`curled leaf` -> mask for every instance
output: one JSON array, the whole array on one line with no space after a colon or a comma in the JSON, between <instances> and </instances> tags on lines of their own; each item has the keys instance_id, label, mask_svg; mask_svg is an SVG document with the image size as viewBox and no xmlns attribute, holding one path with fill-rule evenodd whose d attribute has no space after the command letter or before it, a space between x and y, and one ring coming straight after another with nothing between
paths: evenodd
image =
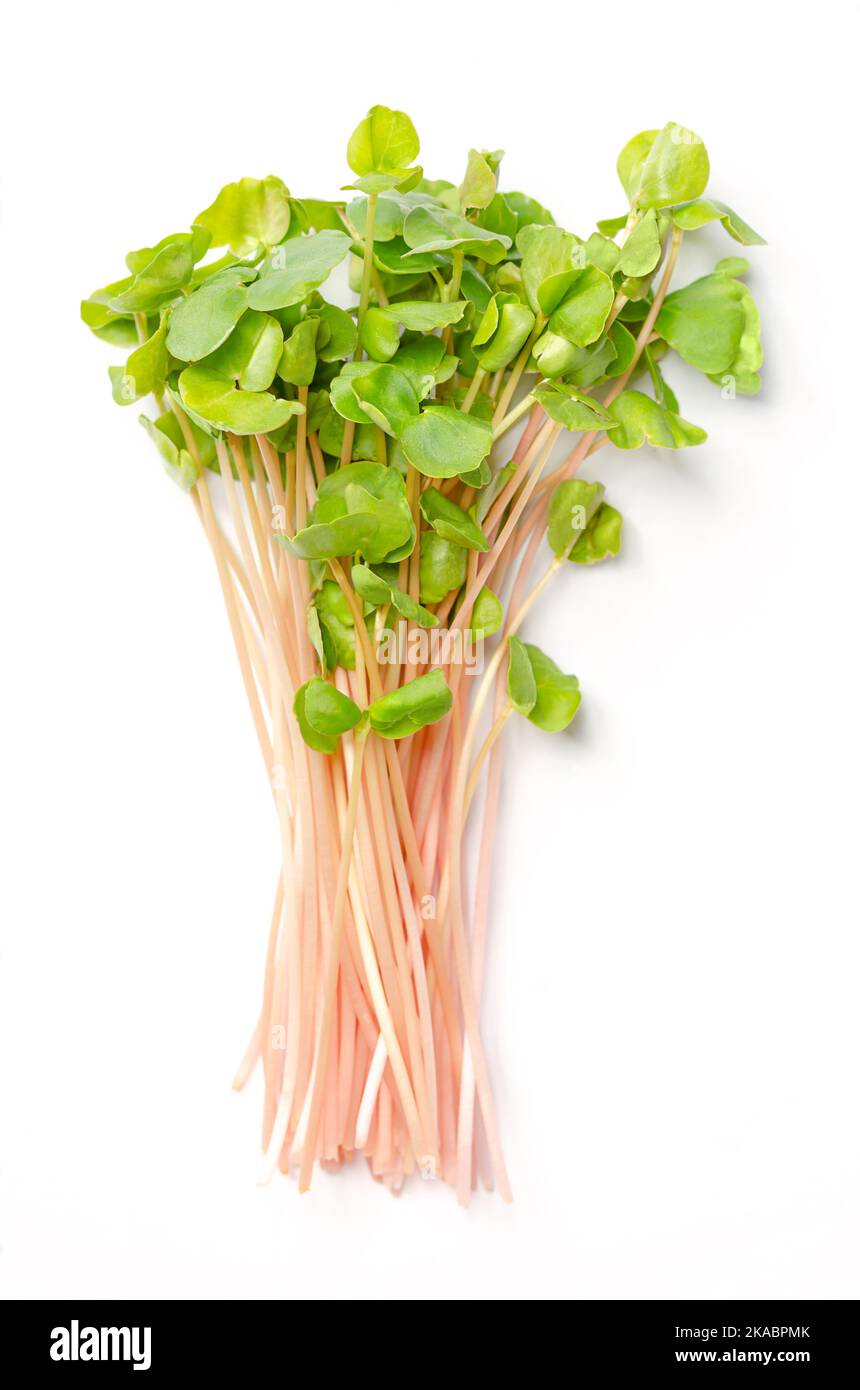
<instances>
[{"instance_id":1,"label":"curled leaf","mask_svg":"<svg viewBox=\"0 0 860 1390\"><path fill-rule=\"evenodd\" d=\"M482 640L496 633L501 627L504 617L504 611L501 602L495 593L485 586L480 591L474 603L468 628L476 640Z\"/></svg>"},{"instance_id":2,"label":"curled leaf","mask_svg":"<svg viewBox=\"0 0 860 1390\"><path fill-rule=\"evenodd\" d=\"M558 556L569 554L601 506L606 491L601 483L590 483L580 479L562 481L553 492L548 514L547 538L554 553Z\"/></svg>"},{"instance_id":3,"label":"curled leaf","mask_svg":"<svg viewBox=\"0 0 860 1390\"><path fill-rule=\"evenodd\" d=\"M425 519L438 535L456 545L483 553L489 550L489 541L473 517L435 488L429 486L421 494L419 503L421 512Z\"/></svg>"},{"instance_id":4,"label":"curled leaf","mask_svg":"<svg viewBox=\"0 0 860 1390\"><path fill-rule=\"evenodd\" d=\"M436 722L447 714L453 702L453 697L440 670L436 669L425 675L419 677L373 702L368 709L368 715L371 726L381 737L393 739L409 736L429 724Z\"/></svg>"},{"instance_id":5,"label":"curled leaf","mask_svg":"<svg viewBox=\"0 0 860 1390\"><path fill-rule=\"evenodd\" d=\"M538 386L533 392L534 397L552 419L571 431L615 429L614 417L595 400L563 382L554 382Z\"/></svg>"},{"instance_id":6,"label":"curled leaf","mask_svg":"<svg viewBox=\"0 0 860 1390\"><path fill-rule=\"evenodd\" d=\"M535 700L527 716L532 723L546 732L560 732L570 724L581 702L579 683L576 676L566 674L539 648L532 644L523 644L531 668L535 687Z\"/></svg>"},{"instance_id":7,"label":"curled leaf","mask_svg":"<svg viewBox=\"0 0 860 1390\"><path fill-rule=\"evenodd\" d=\"M337 736L354 728L360 721L362 712L352 699L342 693L333 685L319 677L312 677L302 688L304 692L304 711L306 720L319 734Z\"/></svg>"},{"instance_id":8,"label":"curled leaf","mask_svg":"<svg viewBox=\"0 0 860 1390\"><path fill-rule=\"evenodd\" d=\"M646 442L654 447L674 449L701 444L708 438L705 431L685 420L672 410L639 391L626 389L612 404L609 409L618 426L610 435L611 442L621 449L636 449Z\"/></svg>"},{"instance_id":9,"label":"curled leaf","mask_svg":"<svg viewBox=\"0 0 860 1390\"><path fill-rule=\"evenodd\" d=\"M438 618L404 592L365 565L355 565L352 569L352 580L357 593L367 602L378 608L389 603L404 617L424 628L431 628L438 625Z\"/></svg>"},{"instance_id":10,"label":"curled leaf","mask_svg":"<svg viewBox=\"0 0 860 1390\"><path fill-rule=\"evenodd\" d=\"M743 245L765 245L765 240L729 207L718 200L701 198L674 208L672 214L674 224L685 230L695 230L714 221L719 221L730 236Z\"/></svg>"},{"instance_id":11,"label":"curled leaf","mask_svg":"<svg viewBox=\"0 0 860 1390\"><path fill-rule=\"evenodd\" d=\"M515 711L527 717L534 707L537 696L537 687L531 663L525 646L517 636L511 636L508 640L508 657L507 690L510 702Z\"/></svg>"}]
</instances>

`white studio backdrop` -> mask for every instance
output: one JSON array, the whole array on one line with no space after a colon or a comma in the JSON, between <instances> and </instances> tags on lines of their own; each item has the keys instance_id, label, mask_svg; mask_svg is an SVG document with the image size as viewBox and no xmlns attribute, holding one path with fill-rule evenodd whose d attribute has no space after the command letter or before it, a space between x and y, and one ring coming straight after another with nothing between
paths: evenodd
<instances>
[{"instance_id":1,"label":"white studio backdrop","mask_svg":"<svg viewBox=\"0 0 860 1390\"><path fill-rule=\"evenodd\" d=\"M693 4L646 13L625 0L605 20L556 3L497 12L445 3L419 13L386 7L181 7L154 0L145 17L105 4L12 13L2 155L4 487L0 524L3 606L3 875L0 1289L5 1297L492 1299L856 1297L858 1224L856 780L858 462L853 428L851 259L857 208L850 116L857 5ZM448 1188L415 1184L396 1202L359 1171L317 1179L306 1198L284 1179L258 1189L259 1090L235 1097L228 1085L255 1017L277 857L277 832L210 557L188 502L169 484L133 414L111 404L105 367L115 358L78 323L78 298L121 272L123 252L185 224L230 178L278 172L299 195L330 196L345 179L345 138L374 100L410 111L429 175L458 177L468 145L506 148L503 187L525 187L579 232L622 209L614 156L633 132L674 118L700 131L711 153L712 187L770 240L750 255L767 351L761 397L732 401L674 361L670 376L686 417L709 429L709 443L675 457L602 450L590 469L626 516L623 556L610 566L561 578L529 621L528 634L582 680L584 704L568 736L510 726L484 1022L516 1202L479 1196L464 1216ZM682 265L681 283L736 248L718 229L700 233Z\"/></svg>"}]
</instances>

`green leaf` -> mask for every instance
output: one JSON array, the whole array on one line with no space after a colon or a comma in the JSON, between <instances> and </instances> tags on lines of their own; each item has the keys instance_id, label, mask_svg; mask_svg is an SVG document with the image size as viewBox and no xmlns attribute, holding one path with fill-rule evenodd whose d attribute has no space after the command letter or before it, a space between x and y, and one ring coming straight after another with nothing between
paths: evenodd
<instances>
[{"instance_id":1,"label":"green leaf","mask_svg":"<svg viewBox=\"0 0 860 1390\"><path fill-rule=\"evenodd\" d=\"M467 550L461 546L453 544L435 532L427 532L422 535L419 563L419 592L422 603L439 603L453 590L459 589L465 581L467 565Z\"/></svg>"},{"instance_id":2,"label":"green leaf","mask_svg":"<svg viewBox=\"0 0 860 1390\"><path fill-rule=\"evenodd\" d=\"M447 714L453 704L453 697L440 670L436 669L409 682L372 703L367 711L371 726L381 737L393 739L409 736L427 725L438 721Z\"/></svg>"},{"instance_id":3,"label":"green leaf","mask_svg":"<svg viewBox=\"0 0 860 1390\"><path fill-rule=\"evenodd\" d=\"M418 398L408 377L395 366L381 365L369 375L357 376L351 380L351 386L361 411L388 434L399 438L410 422L418 417L420 407Z\"/></svg>"},{"instance_id":4,"label":"green leaf","mask_svg":"<svg viewBox=\"0 0 860 1390\"><path fill-rule=\"evenodd\" d=\"M245 178L223 187L212 204L195 218L195 225L203 227L211 233L212 247L227 246L237 255L246 256L255 253L261 245L268 248L277 245L286 235L291 221L291 203L289 191L279 178L271 175L263 179Z\"/></svg>"},{"instance_id":5,"label":"green leaf","mask_svg":"<svg viewBox=\"0 0 860 1390\"><path fill-rule=\"evenodd\" d=\"M372 425L372 420L361 409L352 387L352 381L358 377L368 377L382 365L373 362L361 361L345 362L338 376L332 379L329 389L332 407L344 418L358 424Z\"/></svg>"},{"instance_id":6,"label":"green leaf","mask_svg":"<svg viewBox=\"0 0 860 1390\"><path fill-rule=\"evenodd\" d=\"M320 320L311 316L299 321L292 330L290 334L281 344L276 371L281 380L296 386L309 386L313 380L317 365L317 354L316 349Z\"/></svg>"},{"instance_id":7,"label":"green leaf","mask_svg":"<svg viewBox=\"0 0 860 1390\"><path fill-rule=\"evenodd\" d=\"M110 307L110 301L132 284L132 276L95 291L86 299L82 301L80 307L81 319L97 337L113 345L121 347L132 347L138 343L138 334L133 314L118 312Z\"/></svg>"},{"instance_id":8,"label":"green leaf","mask_svg":"<svg viewBox=\"0 0 860 1390\"><path fill-rule=\"evenodd\" d=\"M508 640L508 659L507 690L510 703L515 711L527 717L534 707L537 697L537 688L535 678L526 648L518 637L512 635Z\"/></svg>"},{"instance_id":9,"label":"green leaf","mask_svg":"<svg viewBox=\"0 0 860 1390\"><path fill-rule=\"evenodd\" d=\"M746 321L744 297L748 292L743 285L722 274L713 273L695 281L683 288L667 295L656 321L657 332L691 365L708 374L716 374L728 371L737 354Z\"/></svg>"},{"instance_id":10,"label":"green leaf","mask_svg":"<svg viewBox=\"0 0 860 1390\"><path fill-rule=\"evenodd\" d=\"M632 203L640 185L642 167L659 133L657 129L642 131L630 139L624 147L618 157L617 164L618 175L628 199ZM624 217L622 224L627 223ZM605 231L605 227L600 228Z\"/></svg>"},{"instance_id":11,"label":"green leaf","mask_svg":"<svg viewBox=\"0 0 860 1390\"><path fill-rule=\"evenodd\" d=\"M580 479L562 481L553 492L548 515L547 537L551 548L557 556L569 554L600 507L606 490L601 483L590 483Z\"/></svg>"},{"instance_id":12,"label":"green leaf","mask_svg":"<svg viewBox=\"0 0 860 1390\"><path fill-rule=\"evenodd\" d=\"M184 444L178 423L170 411L155 421L141 414L139 420L159 450L165 469L174 482L188 493L192 490L200 475L200 468ZM180 439L178 441L169 427L171 420L175 426Z\"/></svg>"},{"instance_id":13,"label":"green leaf","mask_svg":"<svg viewBox=\"0 0 860 1390\"><path fill-rule=\"evenodd\" d=\"M342 510L372 515L377 520L377 529L361 549L369 563L397 562L411 552L415 539L415 527L407 499L404 479L396 469L370 462L358 462L337 469L320 483L312 520L328 522Z\"/></svg>"},{"instance_id":14,"label":"green leaf","mask_svg":"<svg viewBox=\"0 0 860 1390\"><path fill-rule=\"evenodd\" d=\"M478 224L487 230L507 236L513 242L516 237L519 227L517 216L510 206L505 195L496 192L492 199L480 212L477 218Z\"/></svg>"},{"instance_id":15,"label":"green leaf","mask_svg":"<svg viewBox=\"0 0 860 1390\"><path fill-rule=\"evenodd\" d=\"M572 272L564 299L551 315L549 322L550 329L577 346L585 347L597 340L603 331L614 301L615 293L611 278L604 272L593 266L587 266L583 269Z\"/></svg>"},{"instance_id":16,"label":"green leaf","mask_svg":"<svg viewBox=\"0 0 860 1390\"><path fill-rule=\"evenodd\" d=\"M466 173L458 191L460 209L464 212L470 209L483 209L488 207L496 195L497 171L503 152L497 151L490 153L469 149Z\"/></svg>"},{"instance_id":17,"label":"green leaf","mask_svg":"<svg viewBox=\"0 0 860 1390\"><path fill-rule=\"evenodd\" d=\"M522 284L530 306L535 313L541 312L547 317L561 303L578 274L584 268L584 252L579 238L559 227L530 224L518 234L517 245L522 254Z\"/></svg>"},{"instance_id":18,"label":"green leaf","mask_svg":"<svg viewBox=\"0 0 860 1390\"><path fill-rule=\"evenodd\" d=\"M482 350L476 353L478 362L486 372L495 372L511 363L527 340L534 327L536 315L514 294L496 293L490 301L473 338L473 348Z\"/></svg>"},{"instance_id":19,"label":"green leaf","mask_svg":"<svg viewBox=\"0 0 860 1390\"><path fill-rule=\"evenodd\" d=\"M612 275L618 266L622 252L615 242L599 232L594 232L585 243L584 252L587 263L593 265L602 270L607 274Z\"/></svg>"},{"instance_id":20,"label":"green leaf","mask_svg":"<svg viewBox=\"0 0 860 1390\"><path fill-rule=\"evenodd\" d=\"M355 590L365 601L377 607L391 604L401 615L425 628L431 628L438 625L438 618L404 592L365 565L355 565L352 569L352 579Z\"/></svg>"},{"instance_id":21,"label":"green leaf","mask_svg":"<svg viewBox=\"0 0 860 1390\"><path fill-rule=\"evenodd\" d=\"M207 237L186 233L178 233L164 239L155 247L129 253L126 261L133 273L130 281L118 282L109 306L119 313L153 312L167 301L175 297L191 278L195 261L205 252Z\"/></svg>"},{"instance_id":22,"label":"green leaf","mask_svg":"<svg viewBox=\"0 0 860 1390\"><path fill-rule=\"evenodd\" d=\"M250 309L244 314L231 334L222 345L208 360L207 365L233 379L244 390L255 392L268 390L275 378L283 347L283 333L279 322L273 317Z\"/></svg>"},{"instance_id":23,"label":"green leaf","mask_svg":"<svg viewBox=\"0 0 860 1390\"><path fill-rule=\"evenodd\" d=\"M352 171L360 176L378 172L391 172L403 170L414 162L420 152L420 142L412 121L404 112L393 110L381 105L374 105L354 131L347 146L347 160Z\"/></svg>"},{"instance_id":24,"label":"green leaf","mask_svg":"<svg viewBox=\"0 0 860 1390\"><path fill-rule=\"evenodd\" d=\"M649 208L633 230L622 248L617 264L617 269L625 276L640 277L651 273L660 261L662 250L657 213L653 208Z\"/></svg>"},{"instance_id":25,"label":"green leaf","mask_svg":"<svg viewBox=\"0 0 860 1390\"><path fill-rule=\"evenodd\" d=\"M620 216L607 219L599 219L596 224L598 231L608 237L614 237L627 226L628 218L628 214L621 214Z\"/></svg>"},{"instance_id":26,"label":"green leaf","mask_svg":"<svg viewBox=\"0 0 860 1390\"><path fill-rule=\"evenodd\" d=\"M313 316L319 319L321 328L317 335L316 349L318 358L322 361L328 363L345 360L351 356L355 349L357 340L357 331L355 322L350 314L336 306L323 301L313 309Z\"/></svg>"},{"instance_id":27,"label":"green leaf","mask_svg":"<svg viewBox=\"0 0 860 1390\"><path fill-rule=\"evenodd\" d=\"M171 315L167 346L173 356L184 362L196 362L209 355L227 339L248 307L248 288L242 284L221 279L205 283L176 306Z\"/></svg>"},{"instance_id":28,"label":"green leaf","mask_svg":"<svg viewBox=\"0 0 860 1390\"><path fill-rule=\"evenodd\" d=\"M253 308L268 311L284 308L299 303L320 286L344 258L351 246L351 238L344 232L325 230L288 241L277 247L261 268L260 278L248 288L248 304Z\"/></svg>"},{"instance_id":29,"label":"green leaf","mask_svg":"<svg viewBox=\"0 0 860 1390\"><path fill-rule=\"evenodd\" d=\"M496 633L502 625L504 617L504 611L501 603L496 594L484 585L479 592L474 604L468 628L476 640L482 640Z\"/></svg>"},{"instance_id":30,"label":"green leaf","mask_svg":"<svg viewBox=\"0 0 860 1390\"><path fill-rule=\"evenodd\" d=\"M622 517L618 511L607 503L603 503L589 521L584 533L576 543L571 551L569 558L571 562L588 565L600 562L619 553L621 543Z\"/></svg>"},{"instance_id":31,"label":"green leaf","mask_svg":"<svg viewBox=\"0 0 860 1390\"><path fill-rule=\"evenodd\" d=\"M231 378L204 363L185 368L179 377L179 390L182 401L188 409L220 429L242 435L267 432L279 428L293 415L303 412L299 402L280 399L268 393L237 390Z\"/></svg>"},{"instance_id":32,"label":"green leaf","mask_svg":"<svg viewBox=\"0 0 860 1390\"><path fill-rule=\"evenodd\" d=\"M314 676L300 688L304 691L304 714L307 722L319 735L338 736L354 728L361 720L362 712L355 702L327 681Z\"/></svg>"},{"instance_id":33,"label":"green leaf","mask_svg":"<svg viewBox=\"0 0 860 1390\"><path fill-rule=\"evenodd\" d=\"M561 382L554 382L536 387L532 394L549 416L569 430L577 431L581 430L614 429L613 417L595 400L573 387Z\"/></svg>"},{"instance_id":34,"label":"green leaf","mask_svg":"<svg viewBox=\"0 0 860 1390\"><path fill-rule=\"evenodd\" d=\"M581 702L581 697L578 679L574 676L565 674L541 649L531 644L524 644L527 657L530 664L535 684L535 700L527 716L532 723L546 732L559 732L570 724Z\"/></svg>"},{"instance_id":35,"label":"green leaf","mask_svg":"<svg viewBox=\"0 0 860 1390\"><path fill-rule=\"evenodd\" d=\"M362 348L376 361L382 363L389 361L396 353L400 345L400 333L395 319L384 309L371 305L365 312L359 336Z\"/></svg>"},{"instance_id":36,"label":"green leaf","mask_svg":"<svg viewBox=\"0 0 860 1390\"><path fill-rule=\"evenodd\" d=\"M674 449L701 444L708 438L704 430L683 419L672 410L659 404L644 393L634 390L626 390L608 408L619 427L610 434L611 442L621 449L634 449L646 442L654 447Z\"/></svg>"},{"instance_id":37,"label":"green leaf","mask_svg":"<svg viewBox=\"0 0 860 1390\"><path fill-rule=\"evenodd\" d=\"M114 401L121 405L129 404L150 394L161 395L164 391L168 370L168 355L165 341L168 318L164 317L154 334L129 355L124 368L109 367Z\"/></svg>"},{"instance_id":38,"label":"green leaf","mask_svg":"<svg viewBox=\"0 0 860 1390\"><path fill-rule=\"evenodd\" d=\"M324 631L319 612L314 603L309 603L306 612L306 625L309 640L318 658L322 675L325 676L337 663L328 634Z\"/></svg>"},{"instance_id":39,"label":"green leaf","mask_svg":"<svg viewBox=\"0 0 860 1390\"><path fill-rule=\"evenodd\" d=\"M365 513L350 514L344 510L343 514L325 522L312 523L291 538L279 536L278 540L292 553L300 558L308 560L323 560L352 555L359 551L366 553L371 548L379 526L378 517Z\"/></svg>"},{"instance_id":40,"label":"green leaf","mask_svg":"<svg viewBox=\"0 0 860 1390\"><path fill-rule=\"evenodd\" d=\"M426 253L460 250L465 254L476 256L495 266L503 259L511 244L510 239L500 233L489 231L444 208L438 207L419 206L409 213L404 223L403 236L410 249L406 259L414 259Z\"/></svg>"},{"instance_id":41,"label":"green leaf","mask_svg":"<svg viewBox=\"0 0 860 1390\"><path fill-rule=\"evenodd\" d=\"M407 424L401 435L401 445L408 462L426 477L449 477L478 468L492 447L492 428L487 422L476 419L448 406L429 406Z\"/></svg>"},{"instance_id":42,"label":"green leaf","mask_svg":"<svg viewBox=\"0 0 860 1390\"><path fill-rule=\"evenodd\" d=\"M753 298L746 286L736 283L741 295L741 304L744 314L744 326L735 356L726 370L709 375L709 379L718 385L725 387L730 385L740 394L756 394L762 385L757 371L762 365L763 355L760 337L760 319L758 310Z\"/></svg>"},{"instance_id":43,"label":"green leaf","mask_svg":"<svg viewBox=\"0 0 860 1390\"><path fill-rule=\"evenodd\" d=\"M714 267L714 271L725 274L733 278L742 277L750 272L751 264L747 258L738 256L730 256L721 259Z\"/></svg>"},{"instance_id":44,"label":"green leaf","mask_svg":"<svg viewBox=\"0 0 860 1390\"><path fill-rule=\"evenodd\" d=\"M396 301L381 311L408 330L424 332L454 324L460 321L467 306L466 300L447 303L428 300Z\"/></svg>"},{"instance_id":45,"label":"green leaf","mask_svg":"<svg viewBox=\"0 0 860 1390\"><path fill-rule=\"evenodd\" d=\"M331 755L336 752L339 745L339 736L321 733L314 728L307 718L306 709L306 702L307 684L299 688L296 693L293 706L302 737L309 746L316 751Z\"/></svg>"},{"instance_id":46,"label":"green leaf","mask_svg":"<svg viewBox=\"0 0 860 1390\"><path fill-rule=\"evenodd\" d=\"M674 208L672 214L675 224L685 230L695 230L714 221L720 221L727 232L737 241L744 245L766 245L765 240L730 208L725 204L713 199L698 199L692 202Z\"/></svg>"},{"instance_id":47,"label":"green leaf","mask_svg":"<svg viewBox=\"0 0 860 1390\"><path fill-rule=\"evenodd\" d=\"M408 377L419 399L423 399L431 393L436 385L448 380L456 369L457 359L447 354L444 340L435 336L423 336L402 344L392 363Z\"/></svg>"},{"instance_id":48,"label":"green leaf","mask_svg":"<svg viewBox=\"0 0 860 1390\"><path fill-rule=\"evenodd\" d=\"M327 659L330 666L338 665L350 670L355 669L355 645L356 639L352 612L338 584L330 579L324 580L311 605L318 616L321 634L327 650Z\"/></svg>"},{"instance_id":49,"label":"green leaf","mask_svg":"<svg viewBox=\"0 0 860 1390\"><path fill-rule=\"evenodd\" d=\"M343 203L329 200L311 199L302 199L299 204L308 227L314 231L331 230L343 230L343 222L339 214L339 209L343 210ZM297 200L292 200L294 209Z\"/></svg>"},{"instance_id":50,"label":"green leaf","mask_svg":"<svg viewBox=\"0 0 860 1390\"><path fill-rule=\"evenodd\" d=\"M639 170L638 182L631 200L643 208L661 208L698 198L706 187L709 175L709 159L702 139L687 128L670 121L656 136Z\"/></svg>"},{"instance_id":51,"label":"green leaf","mask_svg":"<svg viewBox=\"0 0 860 1390\"><path fill-rule=\"evenodd\" d=\"M483 553L489 550L489 541L481 528L469 514L435 488L429 486L421 494L419 503L421 512L427 522L440 536L456 545Z\"/></svg>"}]
</instances>

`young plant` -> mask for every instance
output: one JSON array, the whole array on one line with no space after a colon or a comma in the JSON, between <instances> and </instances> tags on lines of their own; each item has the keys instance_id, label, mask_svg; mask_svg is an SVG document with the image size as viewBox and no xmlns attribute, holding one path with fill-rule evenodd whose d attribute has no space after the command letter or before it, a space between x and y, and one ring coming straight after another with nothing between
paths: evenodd
<instances>
[{"instance_id":1,"label":"young plant","mask_svg":"<svg viewBox=\"0 0 860 1390\"><path fill-rule=\"evenodd\" d=\"M710 166L701 138L675 123L634 135L617 159L627 207L583 236L566 229L532 196L500 187L502 151L469 150L459 182L426 179L417 163L420 142L408 115L375 105L346 146L353 179L332 201L297 198L277 176L232 182L183 230L126 256L126 274L87 297L81 315L94 334L130 354L109 372L113 397L122 406L153 398L156 413L139 416L169 475L189 497L210 546L280 827L281 849L259 1018L235 1082L242 1087L258 1062L262 1066L264 1175L295 1170L304 1191L316 1164L328 1170L364 1154L373 1175L395 1192L415 1170L450 1182L465 1205L477 1180L511 1197L479 1024L503 730L514 713L550 734L568 728L581 702L580 682L519 634L534 603L556 577L620 554L623 519L600 483L576 475L601 447L678 449L703 443L706 431L685 419L663 371L673 352L729 395L757 392L762 359L757 308L745 283L749 262L732 254L690 285L674 285L683 238L713 222L744 247L762 239L727 205L705 196ZM484 822L473 902L465 894L464 831L482 777ZM330 276L345 266L352 297L346 307L327 296ZM544 546L548 561L536 580L531 575Z\"/></svg>"}]
</instances>

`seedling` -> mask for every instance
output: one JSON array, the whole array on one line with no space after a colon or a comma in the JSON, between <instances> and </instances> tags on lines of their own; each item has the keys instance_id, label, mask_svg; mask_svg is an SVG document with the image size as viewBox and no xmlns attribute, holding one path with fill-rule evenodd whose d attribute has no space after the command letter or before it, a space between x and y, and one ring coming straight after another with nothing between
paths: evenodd
<instances>
[{"instance_id":1,"label":"seedling","mask_svg":"<svg viewBox=\"0 0 860 1390\"><path fill-rule=\"evenodd\" d=\"M553 580L620 554L623 518L600 484L577 472L601 447L679 449L703 443L706 431L684 418L664 372L673 352L729 395L757 392L762 359L758 313L745 281L750 262L735 254L687 286L674 284L683 238L711 224L745 247L762 240L731 208L706 195L710 164L700 137L675 123L634 135L617 159L627 207L583 235L564 229L532 195L504 189L501 151L469 150L457 183L424 178L415 128L405 113L373 106L346 146L352 181L330 201L300 198L275 176L230 183L184 230L126 256L126 274L84 300L81 316L95 335L130 352L109 371L113 397L123 407L151 397L156 411L140 417L169 475L189 497L210 545L280 826L282 850L258 1022L235 1082L242 1087L259 1061L264 1078L263 1174L295 1170L304 1191L316 1165L329 1170L364 1154L373 1175L395 1192L415 1170L450 1182L465 1205L477 1180L511 1198L479 1023L504 728L515 714L549 734L569 728L582 698L578 679L519 634L533 605ZM463 859L467 817L485 775L484 823L473 903L467 907ZM352 303L335 303L328 281L346 268ZM461 655L475 640L487 648L479 678ZM532 569L543 551L548 562L535 582Z\"/></svg>"}]
</instances>

